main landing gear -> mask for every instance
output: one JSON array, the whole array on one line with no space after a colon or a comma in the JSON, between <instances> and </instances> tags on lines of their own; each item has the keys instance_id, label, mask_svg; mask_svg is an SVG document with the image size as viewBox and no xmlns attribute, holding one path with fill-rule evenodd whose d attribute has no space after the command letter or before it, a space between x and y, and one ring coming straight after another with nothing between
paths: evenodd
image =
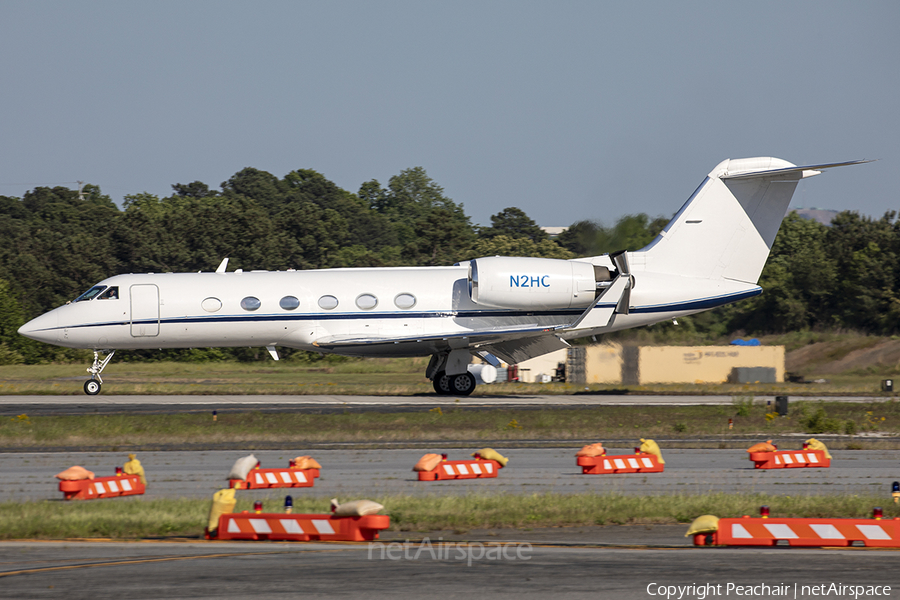
<instances>
[{"instance_id":1,"label":"main landing gear","mask_svg":"<svg viewBox=\"0 0 900 600\"><path fill-rule=\"evenodd\" d=\"M432 380L434 390L439 395L470 395L476 387L475 377L466 370L472 355L465 349L458 349L445 353L432 355L425 376Z\"/></svg>"},{"instance_id":2,"label":"main landing gear","mask_svg":"<svg viewBox=\"0 0 900 600\"><path fill-rule=\"evenodd\" d=\"M95 350L93 353L94 357L92 366L87 368L87 372L91 374L91 379L85 382L84 387L85 393L89 395L95 395L99 394L101 390L102 380L100 374L110 361L115 354L115 350L110 351L105 358L101 361L99 357L99 352Z\"/></svg>"},{"instance_id":3,"label":"main landing gear","mask_svg":"<svg viewBox=\"0 0 900 600\"><path fill-rule=\"evenodd\" d=\"M442 371L438 373L433 381L433 386L437 394L442 395L470 395L476 386L476 381L474 376L468 372L461 374L451 376Z\"/></svg>"}]
</instances>

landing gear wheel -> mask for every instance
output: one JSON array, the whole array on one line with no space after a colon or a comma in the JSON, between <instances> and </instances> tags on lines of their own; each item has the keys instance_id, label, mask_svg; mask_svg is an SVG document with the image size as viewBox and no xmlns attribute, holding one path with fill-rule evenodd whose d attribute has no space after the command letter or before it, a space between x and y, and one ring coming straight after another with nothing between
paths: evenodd
<instances>
[{"instance_id":1,"label":"landing gear wheel","mask_svg":"<svg viewBox=\"0 0 900 600\"><path fill-rule=\"evenodd\" d=\"M460 374L453 377L451 387L453 394L469 396L474 390L476 386L476 382L475 378L472 374L467 372L467 373Z\"/></svg>"},{"instance_id":2,"label":"landing gear wheel","mask_svg":"<svg viewBox=\"0 0 900 600\"><path fill-rule=\"evenodd\" d=\"M435 375L433 382L433 388L438 395L448 395L452 393L451 386L451 377L447 376L445 372L441 371Z\"/></svg>"},{"instance_id":3,"label":"landing gear wheel","mask_svg":"<svg viewBox=\"0 0 900 600\"><path fill-rule=\"evenodd\" d=\"M86 381L84 385L84 390L86 394L91 395L96 395L100 393L101 389L101 385L97 380L91 379Z\"/></svg>"}]
</instances>

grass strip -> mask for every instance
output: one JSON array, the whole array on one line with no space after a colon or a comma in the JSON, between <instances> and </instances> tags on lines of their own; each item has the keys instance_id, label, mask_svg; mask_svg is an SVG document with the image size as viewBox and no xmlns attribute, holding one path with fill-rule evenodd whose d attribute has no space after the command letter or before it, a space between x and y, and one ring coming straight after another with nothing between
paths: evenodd
<instances>
[{"instance_id":1,"label":"grass strip","mask_svg":"<svg viewBox=\"0 0 900 600\"><path fill-rule=\"evenodd\" d=\"M247 447L255 443L279 443L300 448L309 443L347 442L364 443L476 440L508 441L525 440L635 440L641 437L672 440L712 437L718 442L757 436L760 441L783 434L900 434L900 402L852 403L792 402L788 418L773 417L765 403L748 398L729 405L701 406L605 406L574 408L496 409L435 408L404 412L349 412L333 414L313 414L297 410L286 412L223 412L215 422L209 413L34 416L23 415L0 419L0 447L11 449L62 447L86 447L113 450L151 448L182 445L218 447L224 444ZM733 420L733 430L728 427L729 419Z\"/></svg>"},{"instance_id":2,"label":"grass strip","mask_svg":"<svg viewBox=\"0 0 900 600\"><path fill-rule=\"evenodd\" d=\"M633 496L618 494L566 494L547 493L526 495L506 494L474 494L460 497L391 495L371 498L386 507L385 512L391 516L391 529L397 531L427 531L508 528L526 529L539 527L661 523L688 523L701 514L714 514L720 517L738 517L742 515L757 515L760 505L769 505L773 517L868 518L874 505L883 506L885 518L900 517L900 508L885 501L883 496L858 495L784 496L765 494L726 494ZM0 539L118 538L123 539L176 536L198 537L202 535L211 501L207 500L123 498L103 501L73 502L49 501L0 503ZM330 500L324 497L294 496L294 513L326 513ZM265 512L282 512L283 495L271 495L263 498ZM236 511L252 510L252 502L256 499L240 499Z\"/></svg>"},{"instance_id":3,"label":"grass strip","mask_svg":"<svg viewBox=\"0 0 900 600\"><path fill-rule=\"evenodd\" d=\"M401 358L331 359L313 363L287 360L260 362L215 361L198 363L166 361L154 362L122 362L116 359L103 375L105 393L132 395L168 394L209 395L233 394L294 395L417 395L434 393L431 384L424 376L428 358ZM892 367L859 373L827 374L828 382L812 385L793 383L760 384L692 383L639 385L552 383L547 384L505 383L478 386L473 397L497 395L572 394L585 391L613 393L647 394L786 395L794 396L829 395L898 396L880 391L880 380L894 372ZM72 364L21 365L0 365L0 395L83 395L82 386L87 377L82 363ZM819 377L805 370L810 380ZM87 352L84 363L89 363Z\"/></svg>"}]
</instances>

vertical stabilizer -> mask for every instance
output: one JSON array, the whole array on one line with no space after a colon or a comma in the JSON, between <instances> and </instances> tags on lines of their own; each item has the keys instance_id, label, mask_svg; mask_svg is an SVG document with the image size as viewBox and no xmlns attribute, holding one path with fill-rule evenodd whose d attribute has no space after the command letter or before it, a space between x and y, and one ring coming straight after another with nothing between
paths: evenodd
<instances>
[{"instance_id":1,"label":"vertical stabilizer","mask_svg":"<svg viewBox=\"0 0 900 600\"><path fill-rule=\"evenodd\" d=\"M798 167L786 161L770 157L725 160L715 167L655 240L645 248L633 254L635 264L644 264L644 270L698 278L727 279L756 285L798 182L804 178L819 174L819 169L867 161Z\"/></svg>"}]
</instances>

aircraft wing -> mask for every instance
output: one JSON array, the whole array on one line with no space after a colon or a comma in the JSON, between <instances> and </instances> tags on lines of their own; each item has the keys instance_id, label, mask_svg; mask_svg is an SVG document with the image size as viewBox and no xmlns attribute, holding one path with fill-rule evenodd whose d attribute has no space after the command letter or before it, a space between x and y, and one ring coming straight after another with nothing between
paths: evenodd
<instances>
[{"instance_id":1,"label":"aircraft wing","mask_svg":"<svg viewBox=\"0 0 900 600\"><path fill-rule=\"evenodd\" d=\"M618 277L579 317L569 324L548 327L535 324L508 328L402 337L370 336L329 336L315 341L314 345L323 349L350 354L370 354L376 347L381 355L388 355L392 346L405 353L414 348L425 354L464 348L489 352L509 364L513 364L570 346L559 336L563 333L581 332L585 335L608 326L613 322L616 314L627 314L632 282L626 263L623 269L627 274Z\"/></svg>"},{"instance_id":2,"label":"aircraft wing","mask_svg":"<svg viewBox=\"0 0 900 600\"><path fill-rule=\"evenodd\" d=\"M535 324L510 328L401 337L389 337L331 336L320 339L313 343L324 350L343 351L350 353L357 349L367 354L369 349L378 348L386 350L391 346L418 346L433 352L462 348L468 348L484 350L511 364L558 349L568 347L567 343L555 335L556 327L539 326Z\"/></svg>"}]
</instances>

